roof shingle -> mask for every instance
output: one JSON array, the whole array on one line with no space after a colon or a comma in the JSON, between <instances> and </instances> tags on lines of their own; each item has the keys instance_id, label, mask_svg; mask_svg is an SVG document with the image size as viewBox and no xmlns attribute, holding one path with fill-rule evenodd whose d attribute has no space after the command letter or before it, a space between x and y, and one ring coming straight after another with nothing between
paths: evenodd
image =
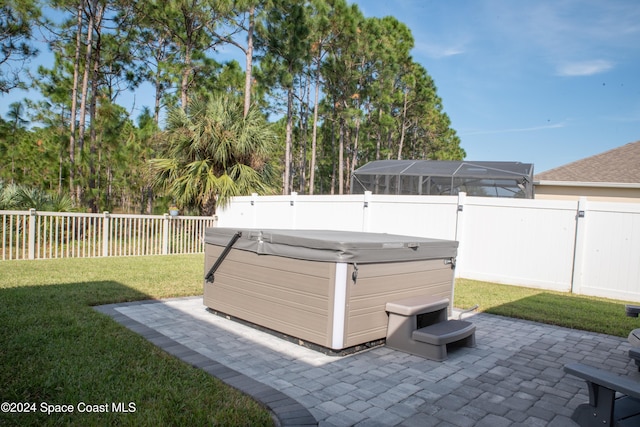
<instances>
[{"instance_id":1,"label":"roof shingle","mask_svg":"<svg viewBox=\"0 0 640 427\"><path fill-rule=\"evenodd\" d=\"M640 140L599 154L576 161L535 175L534 180L539 181L597 182L618 183L640 183Z\"/></svg>"}]
</instances>

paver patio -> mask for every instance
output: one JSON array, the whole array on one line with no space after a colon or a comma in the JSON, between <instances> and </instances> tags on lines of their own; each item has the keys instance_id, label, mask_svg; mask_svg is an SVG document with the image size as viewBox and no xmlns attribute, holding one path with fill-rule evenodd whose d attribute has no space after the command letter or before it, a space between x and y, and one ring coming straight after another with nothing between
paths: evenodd
<instances>
[{"instance_id":1,"label":"paver patio","mask_svg":"<svg viewBox=\"0 0 640 427\"><path fill-rule=\"evenodd\" d=\"M281 425L366 426L575 426L570 417L576 406L589 400L584 381L563 373L565 363L579 362L640 379L636 366L627 356L629 345L625 339L481 313L464 317L476 324L477 348L455 348L444 362L430 361L382 346L344 357L329 356L211 313L203 306L201 297L146 301L96 307L170 353L206 371L256 398L271 409Z\"/></svg>"}]
</instances>

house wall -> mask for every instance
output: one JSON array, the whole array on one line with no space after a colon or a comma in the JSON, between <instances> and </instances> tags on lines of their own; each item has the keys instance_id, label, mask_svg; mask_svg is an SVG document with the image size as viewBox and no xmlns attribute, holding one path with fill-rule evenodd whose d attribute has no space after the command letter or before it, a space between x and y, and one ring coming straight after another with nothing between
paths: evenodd
<instances>
[{"instance_id":1,"label":"house wall","mask_svg":"<svg viewBox=\"0 0 640 427\"><path fill-rule=\"evenodd\" d=\"M589 200L595 201L616 202L631 203L636 202L640 202L640 188L624 188L589 186L553 185L535 184L535 198L546 200L571 200L576 201L581 197L585 197Z\"/></svg>"}]
</instances>

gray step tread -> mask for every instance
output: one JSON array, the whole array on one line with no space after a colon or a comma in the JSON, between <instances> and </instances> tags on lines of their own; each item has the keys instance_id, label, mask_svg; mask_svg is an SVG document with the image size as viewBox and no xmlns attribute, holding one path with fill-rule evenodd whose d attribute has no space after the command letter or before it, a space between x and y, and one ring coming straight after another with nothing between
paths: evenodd
<instances>
[{"instance_id":1,"label":"gray step tread","mask_svg":"<svg viewBox=\"0 0 640 427\"><path fill-rule=\"evenodd\" d=\"M475 325L471 322L460 320L447 320L447 321L436 323L413 331L412 335L412 339L434 345L443 345L463 339L469 336L475 332Z\"/></svg>"}]
</instances>

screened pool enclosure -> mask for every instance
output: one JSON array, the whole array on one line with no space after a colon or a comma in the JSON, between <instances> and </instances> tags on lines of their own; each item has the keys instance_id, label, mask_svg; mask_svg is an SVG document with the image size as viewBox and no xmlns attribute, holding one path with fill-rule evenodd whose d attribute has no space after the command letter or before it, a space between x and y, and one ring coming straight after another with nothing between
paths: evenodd
<instances>
[{"instance_id":1,"label":"screened pool enclosure","mask_svg":"<svg viewBox=\"0 0 640 427\"><path fill-rule=\"evenodd\" d=\"M402 160L382 160L370 162L355 171L352 177L351 194L361 194L368 190L375 194L424 195L455 195L462 191L471 196L520 198L533 198L533 165L519 162L469 161Z\"/></svg>"}]
</instances>

